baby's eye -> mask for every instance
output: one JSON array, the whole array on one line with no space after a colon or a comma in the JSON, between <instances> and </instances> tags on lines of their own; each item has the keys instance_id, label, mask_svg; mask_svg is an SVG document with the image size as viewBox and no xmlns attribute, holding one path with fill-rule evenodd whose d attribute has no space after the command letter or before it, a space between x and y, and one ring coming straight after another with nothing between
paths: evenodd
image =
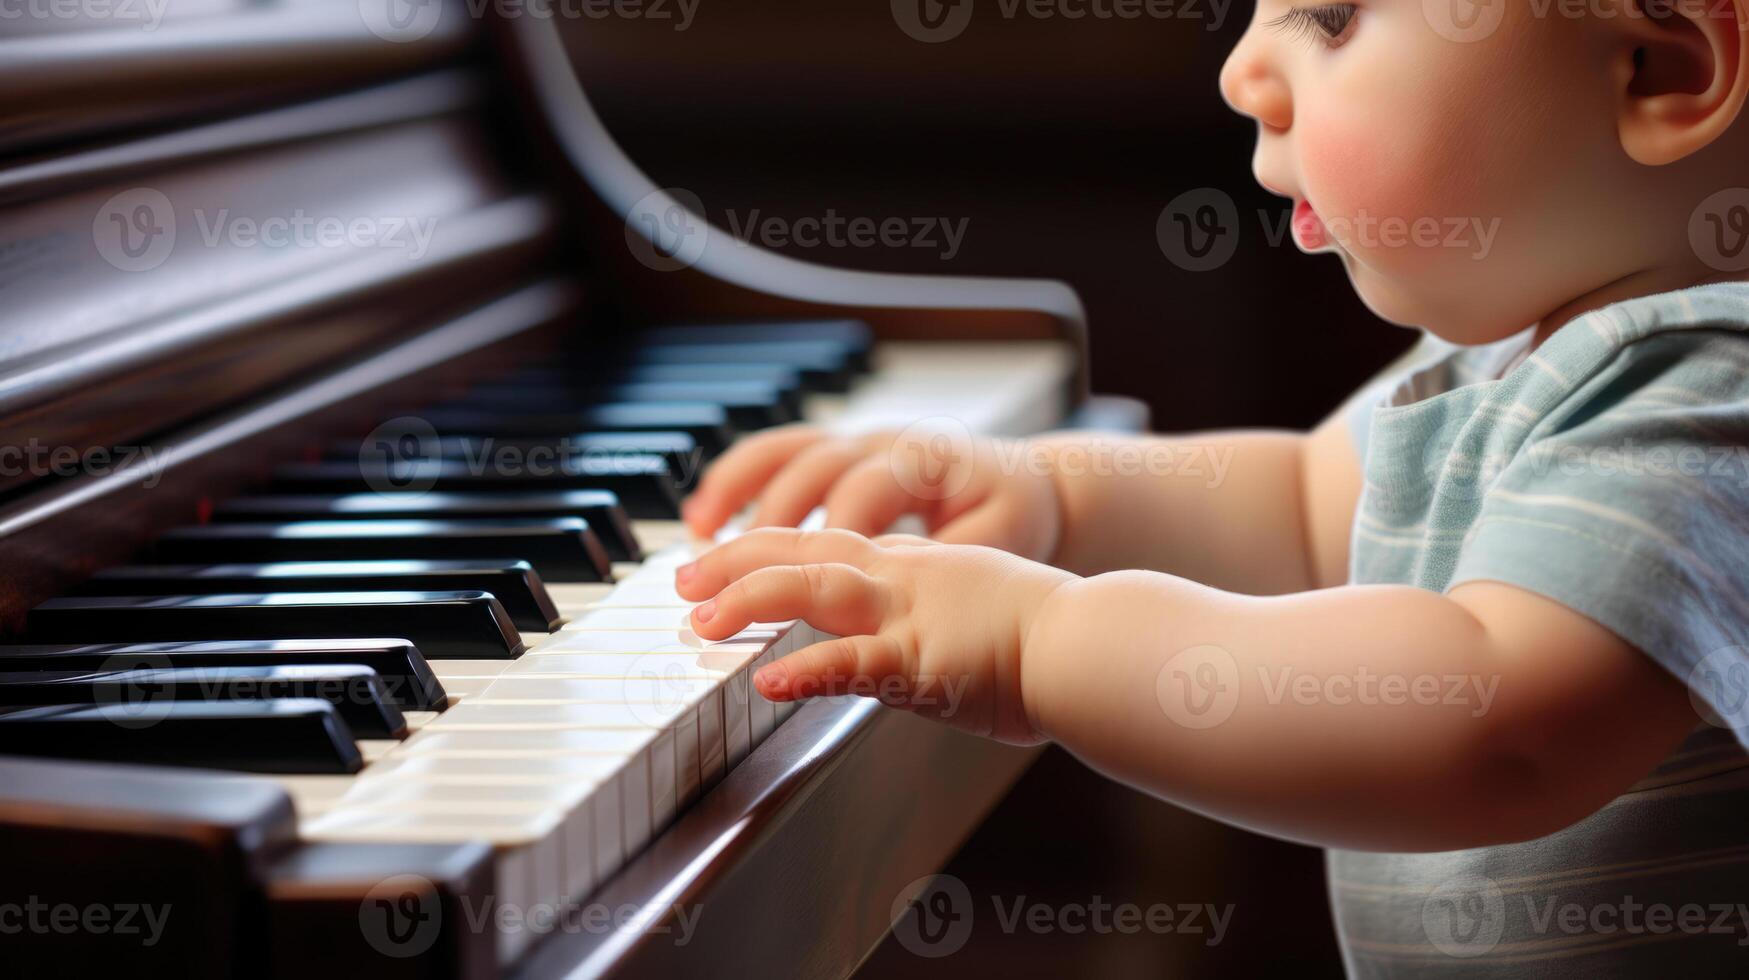
<instances>
[{"instance_id":1,"label":"baby's eye","mask_svg":"<svg viewBox=\"0 0 1749 980\"><path fill-rule=\"evenodd\" d=\"M1295 37L1313 37L1330 47L1336 47L1345 41L1357 9L1356 4L1346 3L1291 8L1285 15L1268 22L1267 26Z\"/></svg>"}]
</instances>

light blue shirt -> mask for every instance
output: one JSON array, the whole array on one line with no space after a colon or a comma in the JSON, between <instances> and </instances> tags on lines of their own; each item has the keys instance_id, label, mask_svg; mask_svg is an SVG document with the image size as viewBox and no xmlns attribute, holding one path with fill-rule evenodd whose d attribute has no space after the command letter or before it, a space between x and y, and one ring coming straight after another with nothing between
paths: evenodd
<instances>
[{"instance_id":1,"label":"light blue shirt","mask_svg":"<svg viewBox=\"0 0 1749 980\"><path fill-rule=\"evenodd\" d=\"M1487 346L1460 348L1426 336L1406 371L1391 374L1351 398L1347 413L1364 464L1365 484L1352 533L1350 582L1407 584L1441 592L1475 579L1507 583L1550 598L1606 626L1688 684L1707 720L1731 728L1749 748L1749 283L1704 286L1613 304L1570 321L1522 361L1530 331Z\"/></svg>"}]
</instances>

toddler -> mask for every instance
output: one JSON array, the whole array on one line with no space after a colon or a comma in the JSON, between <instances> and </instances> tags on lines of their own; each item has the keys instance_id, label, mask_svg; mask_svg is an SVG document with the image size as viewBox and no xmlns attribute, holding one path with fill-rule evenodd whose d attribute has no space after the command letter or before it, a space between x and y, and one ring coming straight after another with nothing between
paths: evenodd
<instances>
[{"instance_id":1,"label":"toddler","mask_svg":"<svg viewBox=\"0 0 1749 980\"><path fill-rule=\"evenodd\" d=\"M1425 331L1410 361L1360 392L1313 432L1230 431L1171 438L1064 432L1018 442L984 440L952 463L951 496L919 500L893 432L850 438L792 426L745 439L708 471L683 512L693 532L709 536L750 503L753 528L676 573L701 637L727 638L754 622L800 618L834 636L761 669L756 690L774 701L880 687L947 724L1013 743L1053 741L1112 778L1235 825L1328 848L1332 898L1347 968L1353 976L1530 976L1740 975L1748 961L1749 812L1749 466L1749 188L1749 0L1373 0L1305 6L1264 0L1220 77L1226 101L1258 124L1255 178L1294 204L1293 233L1302 250L1336 254L1363 300L1383 318ZM1127 441L1138 459L1195 447L1228 460L1224 476L1063 465ZM1446 248L1443 236L1370 236L1387 219L1490 227L1489 248ZM932 539L881 534L905 513L922 519ZM822 504L830 531L793 529Z\"/></svg>"}]
</instances>

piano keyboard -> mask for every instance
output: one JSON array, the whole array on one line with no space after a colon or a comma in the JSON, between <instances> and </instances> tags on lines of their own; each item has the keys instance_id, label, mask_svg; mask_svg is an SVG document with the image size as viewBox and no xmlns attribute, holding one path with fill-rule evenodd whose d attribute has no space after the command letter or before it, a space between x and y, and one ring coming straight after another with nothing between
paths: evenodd
<instances>
[{"instance_id":1,"label":"piano keyboard","mask_svg":"<svg viewBox=\"0 0 1749 980\"><path fill-rule=\"evenodd\" d=\"M744 430L800 417L850 431L905 424L923 416L950 416L976 432L1029 432L1060 418L1071 356L1056 344L886 344L871 350L858 324L656 331L604 376L580 383L562 369L538 368L415 416L440 421L411 464L375 472L343 443L326 460L288 465L261 491L215 504L210 523L167 533L134 565L109 569L30 613L30 645L0 649L0 753L230 767L279 784L296 803L298 836L310 843L417 844L488 842L495 852L494 900L521 913L581 901L759 746L797 707L767 702L750 689L753 670L819 638L804 622L759 623L729 641L704 642L684 627L690 606L672 590L673 569L698 553L673 508L689 476L673 468L686 446L708 458ZM575 429L609 450L587 467L519 479L470 469L465 453L489 442L528 448ZM499 961L515 961L537 935L526 928L499 935ZM125 699L128 690L155 692L139 704ZM63 696L46 679L82 690ZM78 733L57 746L53 731Z\"/></svg>"}]
</instances>

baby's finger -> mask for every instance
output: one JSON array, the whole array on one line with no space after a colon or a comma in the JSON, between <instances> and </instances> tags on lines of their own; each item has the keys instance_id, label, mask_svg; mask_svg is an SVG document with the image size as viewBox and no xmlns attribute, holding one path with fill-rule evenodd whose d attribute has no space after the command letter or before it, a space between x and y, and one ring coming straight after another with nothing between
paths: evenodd
<instances>
[{"instance_id":1,"label":"baby's finger","mask_svg":"<svg viewBox=\"0 0 1749 980\"><path fill-rule=\"evenodd\" d=\"M695 492L688 497L682 508L683 517L693 534L707 538L756 496L785 464L808 447L827 438L827 433L809 425L786 425L750 435L738 442L706 469Z\"/></svg>"},{"instance_id":2,"label":"baby's finger","mask_svg":"<svg viewBox=\"0 0 1749 980\"><path fill-rule=\"evenodd\" d=\"M927 503L909 493L894 476L887 453L866 456L842 476L826 497L827 527L846 529L867 535L875 535L887 529L903 514L923 509Z\"/></svg>"},{"instance_id":3,"label":"baby's finger","mask_svg":"<svg viewBox=\"0 0 1749 980\"><path fill-rule=\"evenodd\" d=\"M837 634L871 633L879 629L887 607L886 593L879 582L859 569L845 564L780 565L758 569L730 584L710 600L695 607L692 613L692 630L705 639L722 639L742 631L751 623L802 619L818 629Z\"/></svg>"},{"instance_id":4,"label":"baby's finger","mask_svg":"<svg viewBox=\"0 0 1749 980\"><path fill-rule=\"evenodd\" d=\"M759 695L773 701L788 701L806 697L825 696L848 693L869 694L877 692L885 678L902 675L903 659L897 642L879 636L853 635L825 641L804 648L760 669L753 679Z\"/></svg>"},{"instance_id":5,"label":"baby's finger","mask_svg":"<svg viewBox=\"0 0 1749 980\"><path fill-rule=\"evenodd\" d=\"M940 543L927 537L906 533L889 533L873 538L874 543L884 548L893 547L904 547L931 546Z\"/></svg>"},{"instance_id":6,"label":"baby's finger","mask_svg":"<svg viewBox=\"0 0 1749 980\"><path fill-rule=\"evenodd\" d=\"M760 496L750 527L780 526L793 527L800 523L823 498L840 476L862 458L863 451L859 443L844 439L831 439L808 446L775 476Z\"/></svg>"},{"instance_id":7,"label":"baby's finger","mask_svg":"<svg viewBox=\"0 0 1749 980\"><path fill-rule=\"evenodd\" d=\"M791 528L762 528L750 531L712 549L694 561L677 569L675 578L676 590L684 599L698 601L712 597L733 582L758 569L778 565L796 565L838 563L860 567L878 557L878 548L862 536L844 530L802 531Z\"/></svg>"}]
</instances>

